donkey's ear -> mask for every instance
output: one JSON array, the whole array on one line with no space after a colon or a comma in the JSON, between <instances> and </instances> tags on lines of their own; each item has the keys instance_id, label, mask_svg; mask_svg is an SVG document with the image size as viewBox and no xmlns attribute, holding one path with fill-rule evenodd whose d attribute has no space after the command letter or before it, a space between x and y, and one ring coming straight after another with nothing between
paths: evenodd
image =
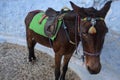
<instances>
[{"instance_id":1,"label":"donkey's ear","mask_svg":"<svg viewBox=\"0 0 120 80\"><path fill-rule=\"evenodd\" d=\"M80 14L78 15L82 15L84 13L84 9L79 7L80 6L75 5L71 0L70 3L75 13Z\"/></svg>"},{"instance_id":2,"label":"donkey's ear","mask_svg":"<svg viewBox=\"0 0 120 80\"><path fill-rule=\"evenodd\" d=\"M108 1L100 11L100 15L103 17L105 17L107 13L110 8L112 1Z\"/></svg>"},{"instance_id":3,"label":"donkey's ear","mask_svg":"<svg viewBox=\"0 0 120 80\"><path fill-rule=\"evenodd\" d=\"M70 3L73 9L76 13L79 13L79 10L81 8L76 5L71 1L70 2Z\"/></svg>"}]
</instances>

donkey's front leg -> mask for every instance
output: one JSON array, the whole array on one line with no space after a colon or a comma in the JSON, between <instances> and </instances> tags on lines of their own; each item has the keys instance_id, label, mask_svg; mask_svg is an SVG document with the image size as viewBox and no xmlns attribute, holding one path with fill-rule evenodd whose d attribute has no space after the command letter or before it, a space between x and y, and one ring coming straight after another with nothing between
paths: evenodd
<instances>
[{"instance_id":1,"label":"donkey's front leg","mask_svg":"<svg viewBox=\"0 0 120 80\"><path fill-rule=\"evenodd\" d=\"M65 76L68 68L68 64L71 58L72 54L67 54L69 55L65 55L64 58L64 62L62 70L62 74L60 78L60 80L65 80Z\"/></svg>"},{"instance_id":2,"label":"donkey's front leg","mask_svg":"<svg viewBox=\"0 0 120 80\"><path fill-rule=\"evenodd\" d=\"M55 80L59 80L60 75L60 71L61 61L62 55L61 55L58 53L56 53L55 56Z\"/></svg>"}]
</instances>

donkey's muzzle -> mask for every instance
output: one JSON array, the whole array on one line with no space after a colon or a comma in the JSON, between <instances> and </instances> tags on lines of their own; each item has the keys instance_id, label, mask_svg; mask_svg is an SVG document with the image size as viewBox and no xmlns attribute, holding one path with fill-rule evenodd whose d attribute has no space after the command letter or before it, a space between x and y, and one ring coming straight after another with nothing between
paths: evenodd
<instances>
[{"instance_id":1,"label":"donkey's muzzle","mask_svg":"<svg viewBox=\"0 0 120 80\"><path fill-rule=\"evenodd\" d=\"M86 66L90 74L98 74L100 72L101 68L101 64L100 63L95 65L90 66Z\"/></svg>"}]
</instances>

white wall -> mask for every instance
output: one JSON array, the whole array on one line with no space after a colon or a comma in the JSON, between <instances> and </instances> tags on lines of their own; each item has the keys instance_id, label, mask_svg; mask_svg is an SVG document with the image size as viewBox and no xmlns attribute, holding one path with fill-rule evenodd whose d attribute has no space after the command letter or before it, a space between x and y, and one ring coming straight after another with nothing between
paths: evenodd
<instances>
[{"instance_id":1,"label":"white wall","mask_svg":"<svg viewBox=\"0 0 120 80\"><path fill-rule=\"evenodd\" d=\"M24 19L28 12L32 10L39 9L45 10L49 7L51 7L57 10L60 10L62 7L67 6L71 8L69 1L70 0L0 0L0 38L0 42L10 42L19 44L24 45L26 45L25 36L25 30ZM120 50L120 44L119 46L120 40L120 21L120 1L114 1L112 4L110 9L106 17L106 23L110 30L110 32L106 38L106 39L101 60L102 60L103 68L100 74L95 76L90 75L85 68L85 66L82 66L82 62L77 59L74 57L72 58L70 66L73 70L75 70L82 79L83 80L119 80L120 78L119 76L120 72L120 64L119 60L120 56L119 54ZM96 1L96 3L94 7L98 9L99 10L104 4L106 0L72 0L74 3L82 7L90 7L94 5L94 1ZM43 46L42 45L42 49L40 45L36 48L43 50L41 51L45 51ZM48 53L52 50L48 49L47 51ZM53 53L49 55L54 55Z\"/></svg>"}]
</instances>

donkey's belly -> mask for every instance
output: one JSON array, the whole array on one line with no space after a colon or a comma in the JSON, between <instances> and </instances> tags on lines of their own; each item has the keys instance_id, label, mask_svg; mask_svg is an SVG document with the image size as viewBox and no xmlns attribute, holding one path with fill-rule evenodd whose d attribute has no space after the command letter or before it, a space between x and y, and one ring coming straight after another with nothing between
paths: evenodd
<instances>
[{"instance_id":1,"label":"donkey's belly","mask_svg":"<svg viewBox=\"0 0 120 80\"><path fill-rule=\"evenodd\" d=\"M32 30L33 35L32 35L34 40L38 43L43 45L47 47L50 47L49 39L43 36L38 34L33 31Z\"/></svg>"}]
</instances>

